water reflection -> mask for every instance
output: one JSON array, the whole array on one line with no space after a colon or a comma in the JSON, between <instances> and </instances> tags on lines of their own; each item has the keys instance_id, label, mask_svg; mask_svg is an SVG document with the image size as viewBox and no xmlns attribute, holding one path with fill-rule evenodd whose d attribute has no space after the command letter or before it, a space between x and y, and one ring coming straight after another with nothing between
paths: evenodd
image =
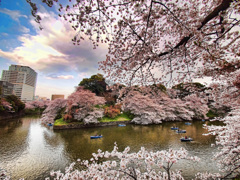
<instances>
[{"instance_id":1,"label":"water reflection","mask_svg":"<svg viewBox=\"0 0 240 180\"><path fill-rule=\"evenodd\" d=\"M194 122L190 127L183 122L171 123L164 123L160 125L143 126L133 125L128 125L124 127L120 127L116 126L81 129L63 130L53 131L51 127L46 127L42 125L37 117L27 117L8 122L0 123L0 142L2 146L0 146L0 167L5 169L11 173L13 179L18 179L22 177L26 179L42 179L48 176L50 171L59 169L63 171L66 166L78 159L89 159L92 153L100 149L104 151L111 151L116 141L121 152L126 146L130 146L132 152L137 151L143 146L149 150L161 150L170 148L177 149L183 147L187 149L191 155L195 155L200 157L202 161L198 163L183 161L178 164L174 168L183 170L184 176L188 179L193 178L195 173L201 171L217 172L217 168L211 160L212 154L216 149L210 146L214 141L214 136L201 136L208 131L202 128L203 122ZM186 135L192 137L195 141L188 143L184 142L180 142L180 138L186 134L179 134L169 129L175 125L187 131ZM104 138L98 139L90 139L91 135L102 134Z\"/></svg>"}]
</instances>

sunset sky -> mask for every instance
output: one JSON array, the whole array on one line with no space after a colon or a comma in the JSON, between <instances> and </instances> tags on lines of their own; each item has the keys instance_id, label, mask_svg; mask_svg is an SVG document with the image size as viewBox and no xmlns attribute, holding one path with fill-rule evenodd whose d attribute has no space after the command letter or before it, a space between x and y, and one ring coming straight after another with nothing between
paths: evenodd
<instances>
[{"instance_id":1,"label":"sunset sky","mask_svg":"<svg viewBox=\"0 0 240 180\"><path fill-rule=\"evenodd\" d=\"M55 8L50 8L43 6L39 6L39 12L42 18L41 24L44 29L40 31L39 26L34 20L31 14L31 9L29 4L24 0L0 0L0 64L0 71L2 76L2 70L8 70L8 67L12 64L25 65L30 67L38 73L37 85L35 94L41 96L50 98L52 94L64 94L66 97L74 91L74 87L78 85L82 78L89 77L94 74L103 72L98 70L98 61L105 60L107 49L106 45L101 46L97 49L93 50L92 44L86 41L82 42L80 46L74 46L71 41L75 32L71 29L70 24L67 23L58 16Z\"/></svg>"}]
</instances>

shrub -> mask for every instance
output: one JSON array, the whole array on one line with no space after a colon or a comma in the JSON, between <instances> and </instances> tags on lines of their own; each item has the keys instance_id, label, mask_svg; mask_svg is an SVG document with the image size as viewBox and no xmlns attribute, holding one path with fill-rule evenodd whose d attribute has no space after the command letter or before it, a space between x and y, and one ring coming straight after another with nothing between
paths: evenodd
<instances>
[{"instance_id":1,"label":"shrub","mask_svg":"<svg viewBox=\"0 0 240 180\"><path fill-rule=\"evenodd\" d=\"M106 107L104 111L104 115L107 117L114 118L120 114L121 112L121 106L119 103L118 105L107 107Z\"/></svg>"},{"instance_id":2,"label":"shrub","mask_svg":"<svg viewBox=\"0 0 240 180\"><path fill-rule=\"evenodd\" d=\"M72 119L72 115L68 114L65 114L64 116L64 120L67 121L67 120L71 121Z\"/></svg>"}]
</instances>

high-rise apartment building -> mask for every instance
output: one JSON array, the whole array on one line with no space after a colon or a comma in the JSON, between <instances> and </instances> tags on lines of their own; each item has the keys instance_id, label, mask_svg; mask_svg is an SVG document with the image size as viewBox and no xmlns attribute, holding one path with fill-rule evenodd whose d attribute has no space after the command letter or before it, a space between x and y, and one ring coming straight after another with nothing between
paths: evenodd
<instances>
[{"instance_id":1,"label":"high-rise apartment building","mask_svg":"<svg viewBox=\"0 0 240 180\"><path fill-rule=\"evenodd\" d=\"M31 68L27 66L15 65L11 65L9 68L9 70L3 70L2 73L2 81L6 81L11 83L15 85L14 86L13 93L23 101L31 101L34 99L35 93L36 83L37 77L37 73Z\"/></svg>"},{"instance_id":2,"label":"high-rise apartment building","mask_svg":"<svg viewBox=\"0 0 240 180\"><path fill-rule=\"evenodd\" d=\"M0 98L3 98L9 95L12 95L13 93L13 89L14 85L13 84L6 81L0 81Z\"/></svg>"}]
</instances>

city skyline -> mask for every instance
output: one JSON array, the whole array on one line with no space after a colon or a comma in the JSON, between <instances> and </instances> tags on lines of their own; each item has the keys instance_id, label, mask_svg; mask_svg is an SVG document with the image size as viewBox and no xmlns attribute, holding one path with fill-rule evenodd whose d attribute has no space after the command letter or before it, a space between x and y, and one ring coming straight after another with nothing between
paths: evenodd
<instances>
[{"instance_id":1,"label":"city skyline","mask_svg":"<svg viewBox=\"0 0 240 180\"><path fill-rule=\"evenodd\" d=\"M51 94L64 94L66 97L71 94L82 79L87 78L94 74L101 73L98 69L98 62L106 59L107 45L102 45L94 51L92 44L87 41L83 41L80 46L74 46L71 41L75 33L67 22L58 17L56 10L54 7L50 9L41 5L39 8L39 12L42 16L41 26L45 29L41 30L40 31L39 26L34 20L31 14L31 9L26 0L19 0L21 1L8 3L7 1L2 1L0 7L0 16L1 20L0 33L0 72L7 69L12 64L28 66L35 70L38 74L38 78L36 88L36 95L51 98Z\"/></svg>"}]
</instances>

